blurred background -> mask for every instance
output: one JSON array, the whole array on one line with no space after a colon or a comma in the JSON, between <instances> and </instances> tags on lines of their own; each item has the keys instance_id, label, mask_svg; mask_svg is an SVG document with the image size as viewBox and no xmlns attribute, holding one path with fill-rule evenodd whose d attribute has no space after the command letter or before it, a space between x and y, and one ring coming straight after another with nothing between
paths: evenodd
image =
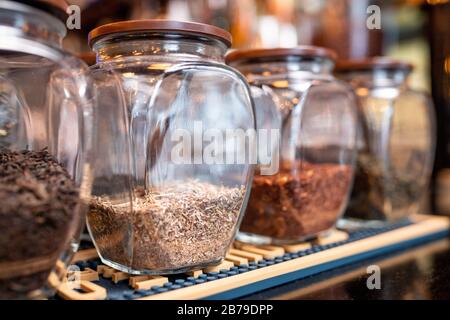
<instances>
[{"instance_id":1,"label":"blurred background","mask_svg":"<svg viewBox=\"0 0 450 320\"><path fill-rule=\"evenodd\" d=\"M78 4L82 9L81 30L71 30L65 41L65 48L77 54L88 52L87 35L93 28L106 23L129 19L162 18L209 23L226 29L233 34L233 48L272 47L278 46L289 47L301 44L325 46L334 49L341 59L387 55L412 63L415 67L410 83L413 88L426 91L432 95L436 109L438 141L432 185L429 195L424 196L424 210L450 214L450 124L450 44L450 0L265 0L68 0L72 4ZM381 9L381 30L369 30L366 26L366 20L370 15L366 9L371 5L378 5Z\"/></svg>"}]
</instances>

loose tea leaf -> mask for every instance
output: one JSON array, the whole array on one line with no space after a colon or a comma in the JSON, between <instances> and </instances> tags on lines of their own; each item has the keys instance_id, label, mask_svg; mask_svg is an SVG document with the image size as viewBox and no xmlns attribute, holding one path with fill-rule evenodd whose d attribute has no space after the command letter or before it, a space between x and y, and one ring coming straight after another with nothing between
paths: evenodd
<instances>
[{"instance_id":1,"label":"loose tea leaf","mask_svg":"<svg viewBox=\"0 0 450 320\"><path fill-rule=\"evenodd\" d=\"M351 166L334 164L315 164L304 161L296 163L283 163L278 174L270 176L255 176L247 209L240 231L274 238L274 242L293 242L314 236L333 227L340 215L347 198L352 176Z\"/></svg>"},{"instance_id":2,"label":"loose tea leaf","mask_svg":"<svg viewBox=\"0 0 450 320\"><path fill-rule=\"evenodd\" d=\"M16 152L6 149L0 149L0 269L0 298L14 298L27 296L31 291L41 288L46 280L68 238L69 229L77 208L79 197L79 191L67 172L49 153L46 149L39 151L24 151Z\"/></svg>"},{"instance_id":3,"label":"loose tea leaf","mask_svg":"<svg viewBox=\"0 0 450 320\"><path fill-rule=\"evenodd\" d=\"M146 191L136 190L132 210L130 203L114 204L106 197L97 197L92 200L88 220L93 237L104 258L135 270L169 271L173 272L185 268L216 262L224 256L231 242L234 235L245 193L245 188L232 188L214 185L194 180Z\"/></svg>"},{"instance_id":4,"label":"loose tea leaf","mask_svg":"<svg viewBox=\"0 0 450 320\"><path fill-rule=\"evenodd\" d=\"M420 173L423 172L423 164L425 160L419 157L410 163L408 168L399 169L392 166L383 166L383 162L368 152L360 152L357 159L354 185L345 217L348 218L366 221L375 220L380 222L401 220L409 215L412 207L417 206L425 189L426 183L421 178Z\"/></svg>"}]
</instances>

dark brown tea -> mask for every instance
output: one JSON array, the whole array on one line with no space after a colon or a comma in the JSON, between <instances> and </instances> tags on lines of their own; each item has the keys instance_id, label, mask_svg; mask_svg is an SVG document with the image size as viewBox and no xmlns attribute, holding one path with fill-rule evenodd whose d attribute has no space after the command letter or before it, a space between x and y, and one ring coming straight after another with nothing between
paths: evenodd
<instances>
[{"instance_id":1,"label":"dark brown tea","mask_svg":"<svg viewBox=\"0 0 450 320\"><path fill-rule=\"evenodd\" d=\"M46 149L39 151L21 151L17 152L6 149L0 149L0 286L0 298L5 299L28 297L35 290L42 288L68 240L69 229L79 203L79 190L67 172L52 156Z\"/></svg>"}]
</instances>

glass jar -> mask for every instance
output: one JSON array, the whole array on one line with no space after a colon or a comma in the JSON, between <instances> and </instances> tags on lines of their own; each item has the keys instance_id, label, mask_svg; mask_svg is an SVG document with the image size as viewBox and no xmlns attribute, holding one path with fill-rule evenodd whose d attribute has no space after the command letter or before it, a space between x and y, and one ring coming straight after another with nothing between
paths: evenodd
<instances>
[{"instance_id":1,"label":"glass jar","mask_svg":"<svg viewBox=\"0 0 450 320\"><path fill-rule=\"evenodd\" d=\"M65 3L61 1L0 1L0 231L0 299L35 298L49 296L59 283L72 256L77 247L77 239L84 220L86 206L82 202L89 194L89 164L88 160L92 99L92 83L86 75L88 70L83 62L62 50L62 40L66 32L65 25L61 19L65 16Z\"/></svg>"},{"instance_id":2,"label":"glass jar","mask_svg":"<svg viewBox=\"0 0 450 320\"><path fill-rule=\"evenodd\" d=\"M86 224L84 224L83 231L81 232L80 239L80 246L81 248L86 247L92 247L92 240L87 229ZM83 52L77 55L80 59L84 61L88 66L93 66L96 62L96 56L94 52L90 51L88 52ZM116 77L116 81L118 80ZM116 92L118 89L117 87Z\"/></svg>"},{"instance_id":3,"label":"glass jar","mask_svg":"<svg viewBox=\"0 0 450 320\"><path fill-rule=\"evenodd\" d=\"M231 42L231 37L226 31L209 25L163 20L138 20L113 23L102 26L90 32L90 43L97 55L97 64L92 67L93 74L101 75L112 70L119 74L126 106L123 110L117 107L117 99L104 92L104 100L96 118L95 176L93 184L93 197L87 219L89 231L104 264L134 274L167 274L184 272L220 262L224 257L234 237L246 204L253 167L249 157L254 149L255 120L248 86L241 75L224 64L224 55Z\"/></svg>"},{"instance_id":4,"label":"glass jar","mask_svg":"<svg viewBox=\"0 0 450 320\"><path fill-rule=\"evenodd\" d=\"M341 225L349 227L363 225L375 227L402 220L417 212L423 195L426 195L434 157L435 141L434 113L431 101L427 95L410 89L406 81L412 69L411 65L385 57L366 60L343 61L338 64L336 69L339 76L350 83L354 88L359 100L361 120L361 136L358 148L357 166L355 173L355 183L348 208Z\"/></svg>"},{"instance_id":5,"label":"glass jar","mask_svg":"<svg viewBox=\"0 0 450 320\"><path fill-rule=\"evenodd\" d=\"M331 73L334 63L334 53L324 48L304 46L295 48L261 49L231 52L227 57L227 62L245 75L251 84L257 123L258 133L263 130L270 131L272 138L279 137L277 144L258 134L258 143L259 170L255 173L249 202L237 240L262 244L296 242L315 237L333 228L346 205L352 182L353 169L356 147L357 119L355 111L355 99L348 85L335 79Z\"/></svg>"}]
</instances>

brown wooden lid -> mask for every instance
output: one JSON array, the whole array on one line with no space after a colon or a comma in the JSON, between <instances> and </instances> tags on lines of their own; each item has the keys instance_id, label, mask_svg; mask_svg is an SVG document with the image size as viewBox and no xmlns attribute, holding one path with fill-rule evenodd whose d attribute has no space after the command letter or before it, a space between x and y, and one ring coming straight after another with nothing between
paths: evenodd
<instances>
[{"instance_id":1,"label":"brown wooden lid","mask_svg":"<svg viewBox=\"0 0 450 320\"><path fill-rule=\"evenodd\" d=\"M78 53L78 57L84 61L84 62L90 66L95 64L96 62L96 55L94 52L88 51L90 52L83 52L79 54Z\"/></svg>"},{"instance_id":2,"label":"brown wooden lid","mask_svg":"<svg viewBox=\"0 0 450 320\"><path fill-rule=\"evenodd\" d=\"M120 33L134 31L147 31L183 33L197 35L201 35L215 38L223 42L229 47L231 46L232 40L231 34L225 30L215 26L199 23L179 21L160 19L148 19L144 20L130 20L106 24L96 28L89 33L88 39L90 47L100 37L116 33Z\"/></svg>"},{"instance_id":3,"label":"brown wooden lid","mask_svg":"<svg viewBox=\"0 0 450 320\"><path fill-rule=\"evenodd\" d=\"M291 57L310 58L325 58L335 61L337 57L336 53L332 50L325 48L321 47L309 46L297 46L299 47L287 48L272 48L266 49L262 48L258 49L236 50L230 53L226 57L226 63L249 61L257 61L261 60L285 58Z\"/></svg>"},{"instance_id":4,"label":"brown wooden lid","mask_svg":"<svg viewBox=\"0 0 450 320\"><path fill-rule=\"evenodd\" d=\"M29 5L45 11L50 13L56 16L61 19L66 19L67 15L66 11L69 5L68 4L65 0L15 0L15 1Z\"/></svg>"},{"instance_id":5,"label":"brown wooden lid","mask_svg":"<svg viewBox=\"0 0 450 320\"><path fill-rule=\"evenodd\" d=\"M335 67L335 71L338 72L364 71L368 71L377 69L394 70L401 70L410 71L413 69L413 65L399 60L388 57L374 57L372 58L362 59L346 60L338 61Z\"/></svg>"}]
</instances>

